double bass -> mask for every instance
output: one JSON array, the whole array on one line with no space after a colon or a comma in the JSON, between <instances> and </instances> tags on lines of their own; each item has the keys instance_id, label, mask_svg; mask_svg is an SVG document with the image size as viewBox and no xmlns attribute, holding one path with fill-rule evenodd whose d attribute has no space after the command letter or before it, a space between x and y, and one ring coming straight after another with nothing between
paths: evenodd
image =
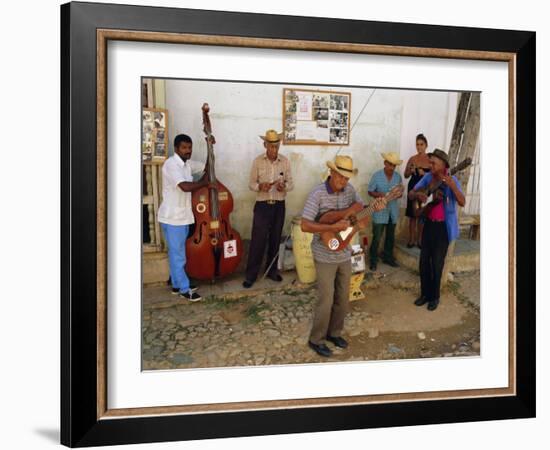
<instances>
[{"instance_id":1,"label":"double bass","mask_svg":"<svg viewBox=\"0 0 550 450\"><path fill-rule=\"evenodd\" d=\"M187 262L186 271L189 276L201 280L209 280L213 281L217 278L226 276L235 271L242 257L242 241L238 232L231 227L229 216L233 209L233 198L231 192L216 178L214 149L215 139L213 135L209 115L209 106L206 102L202 107L203 129L206 136L207 154L206 175L210 184L195 191L192 195L192 206L195 219L195 227L193 235L188 238L186 245Z\"/></svg>"}]
</instances>

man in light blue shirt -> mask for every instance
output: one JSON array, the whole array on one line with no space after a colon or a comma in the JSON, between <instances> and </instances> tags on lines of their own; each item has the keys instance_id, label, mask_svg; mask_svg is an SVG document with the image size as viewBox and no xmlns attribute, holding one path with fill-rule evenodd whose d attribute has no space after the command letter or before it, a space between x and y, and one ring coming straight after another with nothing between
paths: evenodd
<instances>
[{"instance_id":1,"label":"man in light blue shirt","mask_svg":"<svg viewBox=\"0 0 550 450\"><path fill-rule=\"evenodd\" d=\"M386 208L380 211L373 213L372 220L373 236L369 253L370 263L370 270L374 271L377 267L378 257L378 249L382 234L385 228L385 238L383 258L383 262L394 267L398 266L393 255L393 250L395 238L395 229L399 215L399 209L398 198L388 202ZM402 179L400 174L394 169L403 162L395 152L381 153L384 162L384 168L374 173L372 176L368 186L368 194L374 198L384 197L394 186L402 184Z\"/></svg>"}]
</instances>

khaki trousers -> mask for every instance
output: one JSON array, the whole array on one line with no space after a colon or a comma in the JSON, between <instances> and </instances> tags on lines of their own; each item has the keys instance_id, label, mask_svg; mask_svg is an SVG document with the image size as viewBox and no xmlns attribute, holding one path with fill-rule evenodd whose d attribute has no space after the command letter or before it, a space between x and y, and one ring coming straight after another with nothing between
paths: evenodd
<instances>
[{"instance_id":1,"label":"khaki trousers","mask_svg":"<svg viewBox=\"0 0 550 450\"><path fill-rule=\"evenodd\" d=\"M345 317L348 311L349 301L349 295L351 272L351 260L340 263L323 263L315 261L317 276L318 299L314 309L313 324L310 336L310 342L316 344L320 344L324 342L327 335L336 337L340 337L344 324Z\"/></svg>"}]
</instances>

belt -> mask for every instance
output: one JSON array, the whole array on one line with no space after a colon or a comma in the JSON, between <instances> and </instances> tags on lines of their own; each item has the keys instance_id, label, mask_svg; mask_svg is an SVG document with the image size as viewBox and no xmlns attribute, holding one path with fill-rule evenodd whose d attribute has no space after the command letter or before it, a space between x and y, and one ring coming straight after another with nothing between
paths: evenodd
<instances>
[{"instance_id":1,"label":"belt","mask_svg":"<svg viewBox=\"0 0 550 450\"><path fill-rule=\"evenodd\" d=\"M258 203L265 203L269 205L273 205L279 203L284 203L284 200L266 200L264 201L258 201Z\"/></svg>"},{"instance_id":2,"label":"belt","mask_svg":"<svg viewBox=\"0 0 550 450\"><path fill-rule=\"evenodd\" d=\"M427 218L426 220L433 223L444 223L445 221L445 219L441 220L434 220Z\"/></svg>"}]
</instances>

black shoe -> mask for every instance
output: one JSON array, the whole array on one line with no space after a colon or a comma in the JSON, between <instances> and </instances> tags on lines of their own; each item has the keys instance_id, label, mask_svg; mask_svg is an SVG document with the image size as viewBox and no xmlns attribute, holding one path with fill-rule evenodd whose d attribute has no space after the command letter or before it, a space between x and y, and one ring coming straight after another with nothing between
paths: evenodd
<instances>
[{"instance_id":1,"label":"black shoe","mask_svg":"<svg viewBox=\"0 0 550 450\"><path fill-rule=\"evenodd\" d=\"M266 277L276 282L281 282L283 279L281 275L277 273L273 274L266 275L268 276Z\"/></svg>"},{"instance_id":2,"label":"black shoe","mask_svg":"<svg viewBox=\"0 0 550 450\"><path fill-rule=\"evenodd\" d=\"M190 285L189 288L189 292L192 293L196 292L198 289L199 288L195 285ZM172 294L179 294L180 290L177 288L172 288Z\"/></svg>"},{"instance_id":3,"label":"black shoe","mask_svg":"<svg viewBox=\"0 0 550 450\"><path fill-rule=\"evenodd\" d=\"M437 300L430 301L427 308L429 311L433 311L437 308L439 303L439 299L435 299Z\"/></svg>"},{"instance_id":4,"label":"black shoe","mask_svg":"<svg viewBox=\"0 0 550 450\"><path fill-rule=\"evenodd\" d=\"M417 306L422 306L429 302L429 300L425 297L421 295L418 299L415 300L414 304Z\"/></svg>"},{"instance_id":5,"label":"black shoe","mask_svg":"<svg viewBox=\"0 0 550 450\"><path fill-rule=\"evenodd\" d=\"M373 262L371 262L369 268L372 271L376 271L377 267L377 263Z\"/></svg>"},{"instance_id":6,"label":"black shoe","mask_svg":"<svg viewBox=\"0 0 550 450\"><path fill-rule=\"evenodd\" d=\"M242 283L242 285L243 287L248 289L249 288L254 284L254 282L246 280Z\"/></svg>"},{"instance_id":7,"label":"black shoe","mask_svg":"<svg viewBox=\"0 0 550 450\"><path fill-rule=\"evenodd\" d=\"M398 263L394 260L383 260L384 263L392 267L399 267Z\"/></svg>"},{"instance_id":8,"label":"black shoe","mask_svg":"<svg viewBox=\"0 0 550 450\"><path fill-rule=\"evenodd\" d=\"M407 243L407 248L411 248L415 246L415 244L413 243L409 243L411 242Z\"/></svg>"},{"instance_id":9,"label":"black shoe","mask_svg":"<svg viewBox=\"0 0 550 450\"><path fill-rule=\"evenodd\" d=\"M315 352L321 356L328 357L332 356L332 351L324 344L315 344L310 341L308 341L308 343L309 347L315 351Z\"/></svg>"},{"instance_id":10,"label":"black shoe","mask_svg":"<svg viewBox=\"0 0 550 450\"><path fill-rule=\"evenodd\" d=\"M331 342L337 347L344 349L348 347L348 343L345 339L341 337L337 337L329 336L327 334L326 339Z\"/></svg>"},{"instance_id":11,"label":"black shoe","mask_svg":"<svg viewBox=\"0 0 550 450\"><path fill-rule=\"evenodd\" d=\"M185 293L180 293L179 295L184 298L191 302L196 302L202 300L202 298L199 294L195 292L191 293L192 292L189 292Z\"/></svg>"}]
</instances>

